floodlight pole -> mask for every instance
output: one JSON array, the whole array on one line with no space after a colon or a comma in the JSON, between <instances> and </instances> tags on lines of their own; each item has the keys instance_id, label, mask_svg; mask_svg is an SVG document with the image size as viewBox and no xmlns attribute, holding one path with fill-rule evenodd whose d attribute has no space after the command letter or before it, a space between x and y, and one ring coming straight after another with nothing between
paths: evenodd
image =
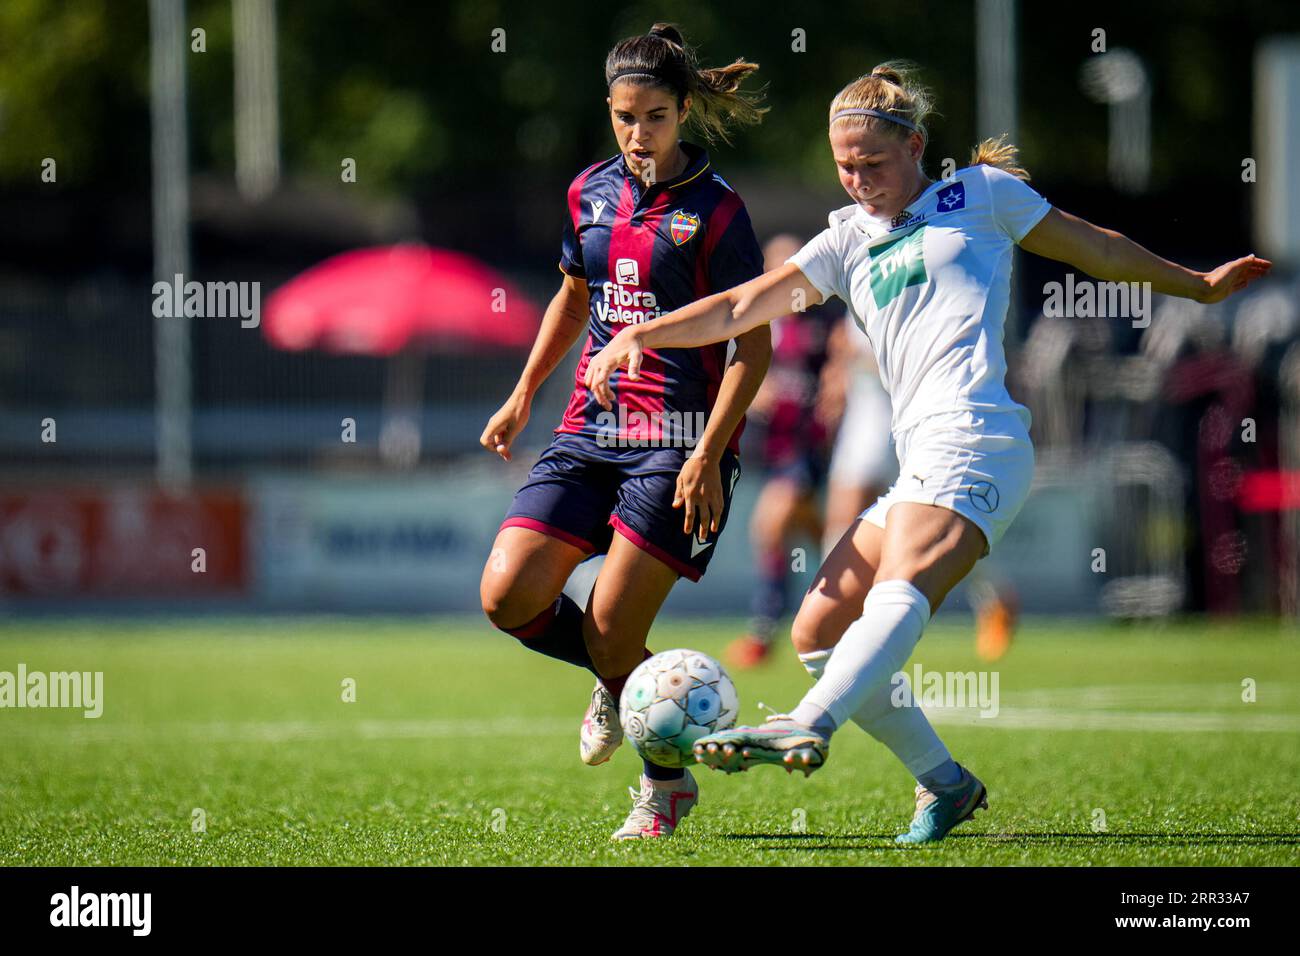
<instances>
[{"instance_id":1,"label":"floodlight pole","mask_svg":"<svg viewBox=\"0 0 1300 956\"><path fill-rule=\"evenodd\" d=\"M979 139L1007 134L1009 142L1015 142L1018 122L1017 69L1017 19L1016 0L978 0L976 10L977 56L977 131Z\"/></svg>"},{"instance_id":2,"label":"floodlight pole","mask_svg":"<svg viewBox=\"0 0 1300 956\"><path fill-rule=\"evenodd\" d=\"M234 90L236 183L242 195L252 201L263 199L275 190L280 176L279 136L280 128L278 105L275 0L234 0L232 7L234 38Z\"/></svg>"},{"instance_id":3,"label":"floodlight pole","mask_svg":"<svg viewBox=\"0 0 1300 956\"><path fill-rule=\"evenodd\" d=\"M188 225L189 216L185 57L188 50L184 0L149 0L152 169L153 256L155 280L172 285L178 275L188 278L190 263ZM190 320L183 315L154 316L155 376L156 479L161 487L174 493L186 490L192 479Z\"/></svg>"},{"instance_id":4,"label":"floodlight pole","mask_svg":"<svg viewBox=\"0 0 1300 956\"><path fill-rule=\"evenodd\" d=\"M1018 123L1017 48L1017 0L977 0L976 9L977 75L977 140L1007 134L1007 142L1016 143ZM1018 272L1013 263L1005 337L1014 348L1023 336L1022 321L1016 306L1019 291Z\"/></svg>"}]
</instances>

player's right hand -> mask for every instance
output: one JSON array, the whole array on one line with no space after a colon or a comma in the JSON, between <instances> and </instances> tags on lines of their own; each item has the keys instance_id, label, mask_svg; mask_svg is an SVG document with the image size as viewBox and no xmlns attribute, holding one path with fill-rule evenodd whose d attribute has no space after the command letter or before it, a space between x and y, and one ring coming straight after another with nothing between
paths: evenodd
<instances>
[{"instance_id":1,"label":"player's right hand","mask_svg":"<svg viewBox=\"0 0 1300 956\"><path fill-rule=\"evenodd\" d=\"M480 438L480 443L484 448L497 454L507 462L511 460L510 447L515 438L522 432L529 418L530 412L530 403L526 396L513 394L501 408L491 416Z\"/></svg>"},{"instance_id":2,"label":"player's right hand","mask_svg":"<svg viewBox=\"0 0 1300 956\"><path fill-rule=\"evenodd\" d=\"M1196 300L1202 303L1212 303L1221 301L1230 295L1243 289L1256 280L1268 274L1272 266L1271 261L1257 257L1252 254L1223 264L1210 272L1202 274L1206 286Z\"/></svg>"},{"instance_id":3,"label":"player's right hand","mask_svg":"<svg viewBox=\"0 0 1300 956\"><path fill-rule=\"evenodd\" d=\"M585 374L584 383L598 403L607 410L613 410L614 392L610 384L611 377L620 367L627 366L626 378L631 382L638 379L643 357L643 350L633 328L629 327L621 331L595 356L589 362Z\"/></svg>"}]
</instances>

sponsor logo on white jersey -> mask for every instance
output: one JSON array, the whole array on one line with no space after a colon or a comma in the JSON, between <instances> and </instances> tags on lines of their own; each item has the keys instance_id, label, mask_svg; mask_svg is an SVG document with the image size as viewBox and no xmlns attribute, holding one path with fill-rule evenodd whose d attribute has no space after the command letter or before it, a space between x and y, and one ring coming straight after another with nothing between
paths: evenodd
<instances>
[{"instance_id":1,"label":"sponsor logo on white jersey","mask_svg":"<svg viewBox=\"0 0 1300 956\"><path fill-rule=\"evenodd\" d=\"M958 181L940 191L937 197L937 212L950 212L964 208L965 198L964 182Z\"/></svg>"},{"instance_id":2,"label":"sponsor logo on white jersey","mask_svg":"<svg viewBox=\"0 0 1300 956\"><path fill-rule=\"evenodd\" d=\"M908 210L904 210L892 219L889 227L891 232L900 229L909 227L925 219L925 213L918 213Z\"/></svg>"}]
</instances>

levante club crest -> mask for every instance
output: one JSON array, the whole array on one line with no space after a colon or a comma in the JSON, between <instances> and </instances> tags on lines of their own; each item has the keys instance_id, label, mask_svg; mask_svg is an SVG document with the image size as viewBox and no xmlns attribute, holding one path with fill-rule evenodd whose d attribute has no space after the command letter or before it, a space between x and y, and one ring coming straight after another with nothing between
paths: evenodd
<instances>
[{"instance_id":1,"label":"levante club crest","mask_svg":"<svg viewBox=\"0 0 1300 956\"><path fill-rule=\"evenodd\" d=\"M678 210L673 216L670 223L670 233L675 244L679 246L683 244L695 235L700 223L698 215Z\"/></svg>"}]
</instances>

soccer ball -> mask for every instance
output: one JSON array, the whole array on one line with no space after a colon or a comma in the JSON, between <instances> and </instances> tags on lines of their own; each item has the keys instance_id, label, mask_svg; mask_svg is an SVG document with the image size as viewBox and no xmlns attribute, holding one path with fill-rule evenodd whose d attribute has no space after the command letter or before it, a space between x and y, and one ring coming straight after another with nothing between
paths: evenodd
<instances>
[{"instance_id":1,"label":"soccer ball","mask_svg":"<svg viewBox=\"0 0 1300 956\"><path fill-rule=\"evenodd\" d=\"M663 767L679 768L695 764L692 746L700 737L734 726L740 703L734 685L720 664L709 656L695 650L677 649L660 653L644 661L629 676L620 699L620 720L626 736L643 758Z\"/></svg>"}]
</instances>

